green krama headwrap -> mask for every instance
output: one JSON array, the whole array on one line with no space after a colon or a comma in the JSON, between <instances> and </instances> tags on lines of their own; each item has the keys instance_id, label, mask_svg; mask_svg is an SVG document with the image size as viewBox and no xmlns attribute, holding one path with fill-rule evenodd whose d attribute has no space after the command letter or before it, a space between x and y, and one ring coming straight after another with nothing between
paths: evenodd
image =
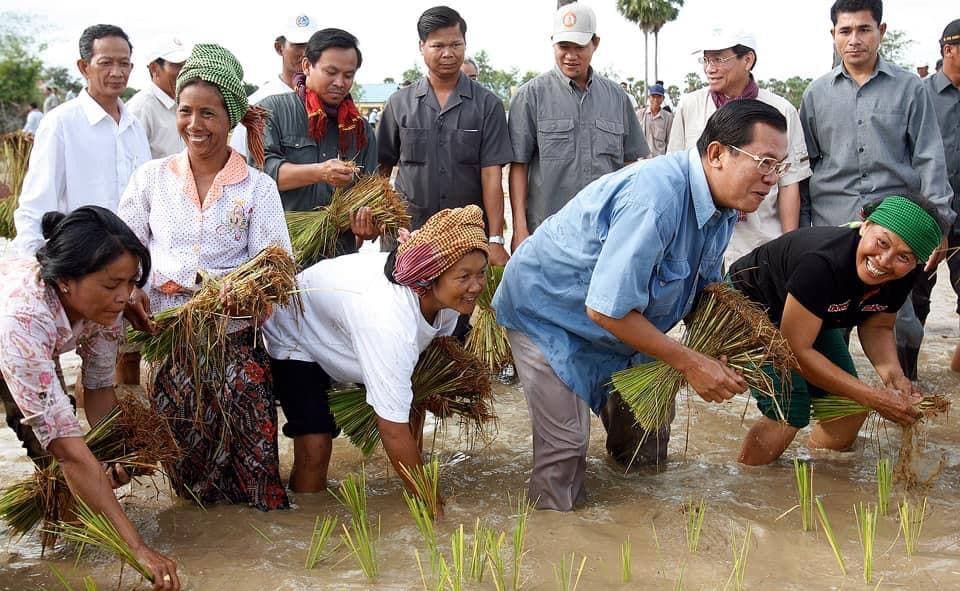
<instances>
[{"instance_id":1,"label":"green krama headwrap","mask_svg":"<svg viewBox=\"0 0 960 591\"><path fill-rule=\"evenodd\" d=\"M926 261L932 253L940 244L942 237L941 229L937 222L932 216L916 203L906 198L899 196L892 196L884 199L869 216L867 220L878 224L896 233L910 248L919 261Z\"/></svg>"},{"instance_id":2,"label":"green krama headwrap","mask_svg":"<svg viewBox=\"0 0 960 591\"><path fill-rule=\"evenodd\" d=\"M199 79L214 85L220 90L227 108L231 129L241 121L249 106L243 84L243 67L229 50L215 44L196 44L177 77L176 88L177 99L183 87L191 81Z\"/></svg>"}]
</instances>

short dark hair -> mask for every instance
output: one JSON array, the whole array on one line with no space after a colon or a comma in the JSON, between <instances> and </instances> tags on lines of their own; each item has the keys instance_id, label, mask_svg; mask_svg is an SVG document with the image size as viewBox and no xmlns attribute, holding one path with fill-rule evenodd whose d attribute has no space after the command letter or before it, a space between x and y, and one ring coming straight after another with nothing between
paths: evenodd
<instances>
[{"instance_id":1,"label":"short dark hair","mask_svg":"<svg viewBox=\"0 0 960 591\"><path fill-rule=\"evenodd\" d=\"M757 62L757 55L754 49L744 45L739 44L732 47L731 49L737 58L741 58L750 53L753 53L754 57L753 63L750 69L751 73ZM661 84L663 82L657 82Z\"/></svg>"},{"instance_id":2,"label":"short dark hair","mask_svg":"<svg viewBox=\"0 0 960 591\"><path fill-rule=\"evenodd\" d=\"M864 220L869 217L886 198L892 196L900 196L916 204L934 219L941 231L941 235L945 234L949 231L950 227L940 213L936 205L931 201L922 195L912 192L902 192L894 194L892 193L886 197L874 200L864 205L862 209L861 215Z\"/></svg>"},{"instance_id":3,"label":"short dark hair","mask_svg":"<svg viewBox=\"0 0 960 591\"><path fill-rule=\"evenodd\" d=\"M150 253L133 232L117 215L105 208L91 205L78 208L67 215L57 211L44 213L41 224L45 245L38 250L36 257L40 265L40 275L47 286L56 287L57 283L64 280L75 280L101 270L125 253L130 253L140 261L140 275L137 280L138 288L145 285L151 269Z\"/></svg>"},{"instance_id":4,"label":"short dark hair","mask_svg":"<svg viewBox=\"0 0 960 591\"><path fill-rule=\"evenodd\" d=\"M127 34L119 27L113 25L103 24L97 24L86 28L81 35L79 42L79 50L81 59L87 62L91 62L93 55L93 45L96 40L107 37L120 37L126 41L132 55L133 49Z\"/></svg>"},{"instance_id":5,"label":"short dark hair","mask_svg":"<svg viewBox=\"0 0 960 591\"><path fill-rule=\"evenodd\" d=\"M35 109L39 108L38 105L38 103L34 102L30 102L29 105L31 108Z\"/></svg>"},{"instance_id":6,"label":"short dark hair","mask_svg":"<svg viewBox=\"0 0 960 591\"><path fill-rule=\"evenodd\" d=\"M439 29L446 28L453 26L459 26L460 31L465 40L467 29L467 24L460 14L455 10L446 6L436 6L423 12L419 18L417 24L417 29L420 41L425 42L429 34Z\"/></svg>"},{"instance_id":7,"label":"short dark hair","mask_svg":"<svg viewBox=\"0 0 960 591\"><path fill-rule=\"evenodd\" d=\"M865 10L869 10L878 25L882 23L883 9L882 0L836 0L832 6L830 12L831 21L835 27L837 23L839 13L851 13Z\"/></svg>"},{"instance_id":8,"label":"short dark hair","mask_svg":"<svg viewBox=\"0 0 960 591\"><path fill-rule=\"evenodd\" d=\"M708 120L704 130L697 142L697 146L700 156L705 155L707 147L715 141L725 145L740 147L747 145L753 141L755 123L767 124L784 133L787 131L787 121L783 114L769 104L753 99L732 100L716 111Z\"/></svg>"},{"instance_id":9,"label":"short dark hair","mask_svg":"<svg viewBox=\"0 0 960 591\"><path fill-rule=\"evenodd\" d=\"M305 55L311 65L315 64L325 49L332 48L354 49L357 55L357 67L359 68L362 64L362 54L358 46L358 41L355 36L344 30L336 28L326 28L313 33L307 43Z\"/></svg>"}]
</instances>

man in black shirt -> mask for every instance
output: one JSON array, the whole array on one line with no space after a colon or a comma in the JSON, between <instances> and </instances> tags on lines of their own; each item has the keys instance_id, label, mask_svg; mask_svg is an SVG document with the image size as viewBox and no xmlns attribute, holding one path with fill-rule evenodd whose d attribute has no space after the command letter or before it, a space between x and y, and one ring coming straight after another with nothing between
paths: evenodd
<instances>
[{"instance_id":1,"label":"man in black shirt","mask_svg":"<svg viewBox=\"0 0 960 591\"><path fill-rule=\"evenodd\" d=\"M849 399L863 406L848 416L818 423L810 435L811 448L845 449L854 442L869 408L900 425L911 425L920 415L913 405L919 401L918 392L904 374L898 361L893 331L896 316L930 253L939 245L943 227L934 209L902 197L888 197L873 211L863 225L855 227L812 227L789 233L754 250L731 265L730 278L736 288L767 309L770 319L779 326L797 357L801 369L793 374L788 396L777 383L777 400L755 394L764 416L749 430L738 461L752 465L767 464L780 456L799 430L809 423L812 399L831 395ZM841 331L856 326L864 350L885 385L880 389L858 380ZM778 421L780 409L787 424Z\"/></svg>"}]
</instances>

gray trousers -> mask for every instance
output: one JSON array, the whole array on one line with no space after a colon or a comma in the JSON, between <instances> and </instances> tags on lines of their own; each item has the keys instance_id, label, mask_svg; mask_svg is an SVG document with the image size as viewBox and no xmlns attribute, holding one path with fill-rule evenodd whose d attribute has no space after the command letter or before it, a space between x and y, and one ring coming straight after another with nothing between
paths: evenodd
<instances>
[{"instance_id":1,"label":"gray trousers","mask_svg":"<svg viewBox=\"0 0 960 591\"><path fill-rule=\"evenodd\" d=\"M538 347L524 334L508 329L507 334L511 347L518 378L522 382L530 416L533 440L533 466L529 487L529 498L535 502L538 509L569 511L586 501L585 475L587 450L589 446L591 411L589 405L566 386L553 370ZM617 395L610 397L600 417L608 434L606 448L613 458L623 465L662 462L666 456L669 427L660 433L644 438L645 432L636 425L631 412Z\"/></svg>"}]
</instances>

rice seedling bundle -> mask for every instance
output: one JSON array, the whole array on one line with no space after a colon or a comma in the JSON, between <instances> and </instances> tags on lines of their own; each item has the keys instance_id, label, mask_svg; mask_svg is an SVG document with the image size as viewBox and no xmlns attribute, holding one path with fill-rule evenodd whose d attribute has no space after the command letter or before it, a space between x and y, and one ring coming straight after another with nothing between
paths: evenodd
<instances>
[{"instance_id":1,"label":"rice seedling bundle","mask_svg":"<svg viewBox=\"0 0 960 591\"><path fill-rule=\"evenodd\" d=\"M776 401L773 380L763 370L764 366L771 367L778 373L783 389L790 384L790 371L797 368L797 362L785 338L769 319L761 307L747 299L743 294L728 284L716 283L706 287L686 329L684 345L711 358L726 357L728 365L741 373L749 386ZM612 375L612 384L632 410L639 425L648 431L655 431L667 425L674 399L685 382L681 372L661 361L657 360L620 371ZM782 412L777 404L777 412L782 417Z\"/></svg>"},{"instance_id":2,"label":"rice seedling bundle","mask_svg":"<svg viewBox=\"0 0 960 591\"><path fill-rule=\"evenodd\" d=\"M157 324L157 332L153 334L132 330L128 331L128 341L141 346L143 358L156 364L171 362L178 366L192 368L195 385L209 387L215 391L225 378L226 350L224 346L232 320L243 319L258 320L267 316L275 305L300 305L300 300L296 293L296 266L290 254L280 246L271 245L232 271L219 278L206 277L193 297L183 305L160 312L154 318Z\"/></svg>"},{"instance_id":3,"label":"rice seedling bundle","mask_svg":"<svg viewBox=\"0 0 960 591\"><path fill-rule=\"evenodd\" d=\"M945 463L942 459L936 469L924 478L920 476L915 465L915 460L922 446L923 432L923 426L926 420L947 414L950 407L950 402L945 396L937 394L924 397L916 406L921 414L921 419L912 425L902 428L901 443L897 463L893 471L894 479L903 484L905 489L910 490L929 487L939 475Z\"/></svg>"},{"instance_id":4,"label":"rice seedling bundle","mask_svg":"<svg viewBox=\"0 0 960 591\"><path fill-rule=\"evenodd\" d=\"M473 318L472 327L465 344L465 348L485 365L491 373L497 373L512 361L512 355L506 335L506 329L497 323L495 310L491 306L493 297L502 278L504 267L496 266L488 266L485 286L477 300L477 309Z\"/></svg>"},{"instance_id":5,"label":"rice seedling bundle","mask_svg":"<svg viewBox=\"0 0 960 591\"><path fill-rule=\"evenodd\" d=\"M422 353L412 375L413 409L429 411L437 418L439 431L443 429L447 419L456 416L471 440L484 437L488 423L496 424L496 416L493 410L491 389L488 371L478 360L464 350L453 337L437 337ZM380 441L376 412L366 401L366 390L360 385L336 385L328 390L329 404L338 426L365 455L371 454Z\"/></svg>"},{"instance_id":6,"label":"rice seedling bundle","mask_svg":"<svg viewBox=\"0 0 960 591\"><path fill-rule=\"evenodd\" d=\"M94 426L84 437L85 442L97 460L112 466L119 463L130 475L151 475L158 464L173 461L179 456L179 449L165 421L147 406L129 396L120 399L117 406ZM31 477L5 488L0 495L0 518L5 522L12 536L23 536L43 522L41 544L45 549L55 542L58 523L64 520L73 498L59 464L52 458L45 468L37 468Z\"/></svg>"},{"instance_id":7,"label":"rice seedling bundle","mask_svg":"<svg viewBox=\"0 0 960 591\"><path fill-rule=\"evenodd\" d=\"M902 499L898 507L898 511L900 519L900 528L903 533L907 555L911 556L916 553L926 511L927 500L925 496L919 504L911 504L907 498Z\"/></svg>"},{"instance_id":8,"label":"rice seedling bundle","mask_svg":"<svg viewBox=\"0 0 960 591\"><path fill-rule=\"evenodd\" d=\"M0 184L5 185L10 193L0 199L0 237L11 239L16 236L16 232L13 215L18 206L22 186L28 166L30 153L33 145L33 136L21 131L16 131L0 136L0 169L4 173L0 177Z\"/></svg>"},{"instance_id":9,"label":"rice seedling bundle","mask_svg":"<svg viewBox=\"0 0 960 591\"><path fill-rule=\"evenodd\" d=\"M285 213L286 221L297 264L310 263L337 255L337 240L341 233L351 229L351 216L362 207L369 207L376 225L383 229L384 234L395 236L400 228L409 228L410 222L405 199L391 187L389 180L378 175L359 177L356 183L347 188L339 188L334 191L329 204L310 211Z\"/></svg>"},{"instance_id":10,"label":"rice seedling bundle","mask_svg":"<svg viewBox=\"0 0 960 591\"><path fill-rule=\"evenodd\" d=\"M871 409L851 399L842 396L832 395L820 397L813 397L811 401L812 415L814 419L820 422L825 422L863 413L869 413Z\"/></svg>"},{"instance_id":11,"label":"rice seedling bundle","mask_svg":"<svg viewBox=\"0 0 960 591\"><path fill-rule=\"evenodd\" d=\"M351 512L350 527L342 523L342 541L345 545L354 555L359 566L369 580L373 581L378 577L379 569L375 544L380 535L379 518L375 536L368 517L366 489L365 484L365 474L361 471L360 475L350 474L341 483L339 493L331 491L332 495Z\"/></svg>"},{"instance_id":12,"label":"rice seedling bundle","mask_svg":"<svg viewBox=\"0 0 960 591\"><path fill-rule=\"evenodd\" d=\"M823 504L820 498L816 496L815 504L822 529L827 538L842 574L846 576L845 563L842 552Z\"/></svg>"},{"instance_id":13,"label":"rice seedling bundle","mask_svg":"<svg viewBox=\"0 0 960 591\"><path fill-rule=\"evenodd\" d=\"M442 501L439 492L440 470L439 460L434 456L429 462L420 466L409 467L401 465L401 473L413 487L413 491L423 502L431 517L436 518L440 513Z\"/></svg>"},{"instance_id":14,"label":"rice seedling bundle","mask_svg":"<svg viewBox=\"0 0 960 591\"><path fill-rule=\"evenodd\" d=\"M858 538L860 542L863 553L863 577L865 583L870 583L872 579L874 556L874 548L876 537L878 512L876 507L869 504L865 505L862 502L854 506L858 532Z\"/></svg>"},{"instance_id":15,"label":"rice seedling bundle","mask_svg":"<svg viewBox=\"0 0 960 591\"><path fill-rule=\"evenodd\" d=\"M811 531L814 525L813 518L813 484L812 479L813 465L796 458L794 460L794 470L796 490L798 499L798 504L801 514L801 523L803 531Z\"/></svg>"},{"instance_id":16,"label":"rice seedling bundle","mask_svg":"<svg viewBox=\"0 0 960 591\"><path fill-rule=\"evenodd\" d=\"M74 513L81 524L69 523L60 523L58 530L65 540L81 545L81 550L86 546L91 546L111 553L118 557L122 562L130 566L144 578L152 583L154 579L152 572L145 566L140 563L136 556L121 536L111 521L106 517L93 511L79 498Z\"/></svg>"}]
</instances>

